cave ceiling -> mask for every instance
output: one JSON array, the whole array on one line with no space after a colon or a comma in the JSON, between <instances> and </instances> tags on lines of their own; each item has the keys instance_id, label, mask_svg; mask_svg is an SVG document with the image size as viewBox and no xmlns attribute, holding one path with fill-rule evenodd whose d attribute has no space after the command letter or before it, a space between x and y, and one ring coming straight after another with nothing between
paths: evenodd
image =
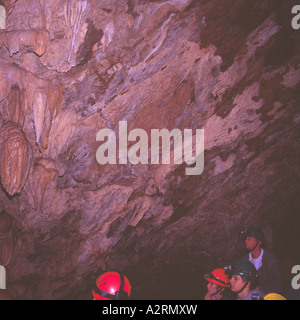
<instances>
[{"instance_id":1,"label":"cave ceiling","mask_svg":"<svg viewBox=\"0 0 300 320\"><path fill-rule=\"evenodd\" d=\"M116 269L124 271L132 281L136 296L149 298L166 297L175 290L174 278L184 282L217 264L229 263L240 249L238 234L242 228L255 224L261 226L265 232L290 232L286 229L299 214L299 178L300 30L294 30L291 25L293 1L171 0L167 1L121 0L115 1L99 0L3 0L2 5L7 9L6 29L0 30L0 263L6 267L12 297L22 299L91 299L91 285L100 272ZM115 132L116 145L120 144L120 122L127 124L128 133L141 128L147 137L146 150L150 158L152 130L193 129L193 151L197 148L195 131L203 128L204 136L203 170L200 174L186 175L187 163L174 163L175 148L168 163L133 163L129 161L101 164L95 157L102 143L95 137L103 128ZM184 290L176 298L195 297ZM135 139L128 141L128 149L134 145ZM274 238L270 237L270 243L274 245Z\"/></svg>"}]
</instances>

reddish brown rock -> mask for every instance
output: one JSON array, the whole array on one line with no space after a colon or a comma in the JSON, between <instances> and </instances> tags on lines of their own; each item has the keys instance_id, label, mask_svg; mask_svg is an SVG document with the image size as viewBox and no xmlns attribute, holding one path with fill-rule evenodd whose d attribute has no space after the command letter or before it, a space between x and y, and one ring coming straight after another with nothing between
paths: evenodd
<instances>
[{"instance_id":1,"label":"reddish brown rock","mask_svg":"<svg viewBox=\"0 0 300 320\"><path fill-rule=\"evenodd\" d=\"M16 194L21 192L25 184L30 169L32 157L32 151L27 139L24 133L20 127L13 122L9 121L3 125L0 129L0 148L1 152L0 157L0 170L1 184L8 194L12 196Z\"/></svg>"},{"instance_id":2,"label":"reddish brown rock","mask_svg":"<svg viewBox=\"0 0 300 320\"><path fill-rule=\"evenodd\" d=\"M257 224L264 228L269 243L288 266L289 261L297 262L299 195L299 97L299 32L291 28L291 1L255 1L184 0L157 1L55 0L47 1L3 0L7 13L6 30L0 30L0 257L7 268L13 299L91 299L90 289L99 273L109 269L122 269L133 280L136 298L199 299L199 288L205 288L200 276L214 266L222 266L230 262L243 251L237 235L244 226ZM204 129L204 171L198 176L186 176L186 163L174 164L174 151L170 152L171 164L98 164L95 154L102 142L95 140L100 129L112 129L119 140L119 121L128 121L128 132L140 127L150 138L152 129ZM152 146L148 140L149 156Z\"/></svg>"},{"instance_id":3,"label":"reddish brown rock","mask_svg":"<svg viewBox=\"0 0 300 320\"><path fill-rule=\"evenodd\" d=\"M12 31L8 33L1 33L0 38L0 46L5 45L8 49L11 55L17 54L21 49L23 47L29 48L31 51L35 52L38 56L42 56L44 53L49 40L49 36L46 30L33 31Z\"/></svg>"}]
</instances>

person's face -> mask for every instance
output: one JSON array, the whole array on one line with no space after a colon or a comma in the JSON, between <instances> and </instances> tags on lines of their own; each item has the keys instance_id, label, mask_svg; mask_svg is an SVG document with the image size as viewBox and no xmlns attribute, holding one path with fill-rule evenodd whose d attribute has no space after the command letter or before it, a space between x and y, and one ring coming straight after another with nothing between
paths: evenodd
<instances>
[{"instance_id":1,"label":"person's face","mask_svg":"<svg viewBox=\"0 0 300 320\"><path fill-rule=\"evenodd\" d=\"M241 276L239 275L233 275L230 281L231 286L231 290L234 292L238 292L242 289L245 284Z\"/></svg>"},{"instance_id":2,"label":"person's face","mask_svg":"<svg viewBox=\"0 0 300 320\"><path fill-rule=\"evenodd\" d=\"M245 240L245 244L246 248L247 249L251 251L256 245L258 240L256 238L249 236L247 236Z\"/></svg>"},{"instance_id":3,"label":"person's face","mask_svg":"<svg viewBox=\"0 0 300 320\"><path fill-rule=\"evenodd\" d=\"M218 290L219 289L218 285L214 284L215 283L208 282L207 286L208 292L211 296L212 295L215 294Z\"/></svg>"}]
</instances>

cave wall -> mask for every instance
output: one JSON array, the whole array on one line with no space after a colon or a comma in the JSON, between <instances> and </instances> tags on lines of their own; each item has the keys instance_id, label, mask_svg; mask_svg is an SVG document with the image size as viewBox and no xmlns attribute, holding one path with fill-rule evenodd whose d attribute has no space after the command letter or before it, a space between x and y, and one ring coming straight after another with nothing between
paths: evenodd
<instances>
[{"instance_id":1,"label":"cave wall","mask_svg":"<svg viewBox=\"0 0 300 320\"><path fill-rule=\"evenodd\" d=\"M291 27L293 1L199 0L142 1L8 0L2 2L7 11L6 29L0 31L0 228L1 264L7 268L8 290L13 299L91 299L90 289L99 273L113 269L125 271L132 282L136 298L197 298L202 281L201 274L213 267L230 263L243 249L238 236L241 229L254 224L261 226L265 232L270 247L286 262L287 268L298 259L296 241L299 207L299 128L300 32ZM101 143L95 139L98 130L108 128L118 133L119 121L128 121L128 131L141 127L150 136L151 129L204 129L204 169L202 175L186 176L186 164L98 164L95 154Z\"/></svg>"}]
</instances>

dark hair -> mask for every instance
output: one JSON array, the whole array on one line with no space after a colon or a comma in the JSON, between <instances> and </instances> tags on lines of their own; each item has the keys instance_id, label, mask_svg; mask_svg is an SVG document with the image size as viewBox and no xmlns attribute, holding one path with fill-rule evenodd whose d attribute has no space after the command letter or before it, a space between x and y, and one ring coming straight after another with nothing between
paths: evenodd
<instances>
[{"instance_id":1,"label":"dark hair","mask_svg":"<svg viewBox=\"0 0 300 320\"><path fill-rule=\"evenodd\" d=\"M253 290L257 288L259 284L259 280L258 277L252 277L250 278L246 276L242 276L241 274L241 278L244 283L246 283L246 281L249 281L250 285L250 289Z\"/></svg>"}]
</instances>

